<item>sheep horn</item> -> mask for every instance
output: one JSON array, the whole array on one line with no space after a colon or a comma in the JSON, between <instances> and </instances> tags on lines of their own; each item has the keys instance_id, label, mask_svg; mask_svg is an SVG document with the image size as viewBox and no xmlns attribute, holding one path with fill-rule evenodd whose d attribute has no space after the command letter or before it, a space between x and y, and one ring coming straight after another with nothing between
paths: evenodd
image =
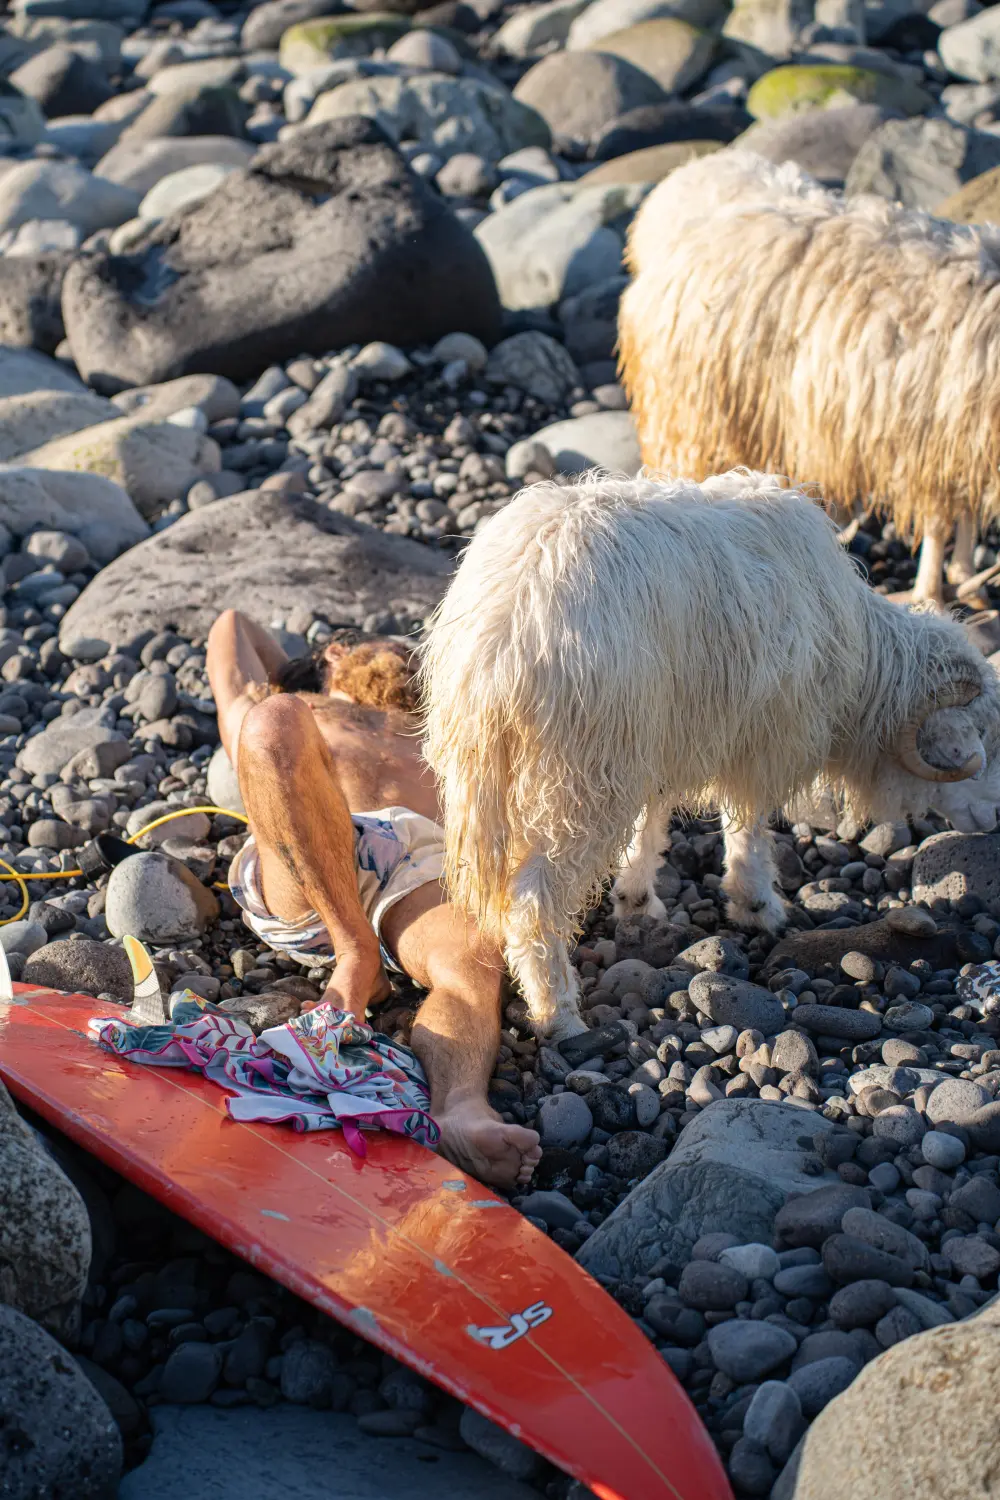
<instances>
[{"instance_id":1,"label":"sheep horn","mask_svg":"<svg viewBox=\"0 0 1000 1500\"><path fill-rule=\"evenodd\" d=\"M923 717L906 725L898 738L896 752L897 758L904 769L921 779L939 783L953 783L975 776L983 767L982 751L973 752L961 766L949 769L936 766L926 760L919 750L917 739L924 722ZM936 699L926 715L953 707L965 707L981 694L982 684L971 678L963 678L950 687Z\"/></svg>"}]
</instances>

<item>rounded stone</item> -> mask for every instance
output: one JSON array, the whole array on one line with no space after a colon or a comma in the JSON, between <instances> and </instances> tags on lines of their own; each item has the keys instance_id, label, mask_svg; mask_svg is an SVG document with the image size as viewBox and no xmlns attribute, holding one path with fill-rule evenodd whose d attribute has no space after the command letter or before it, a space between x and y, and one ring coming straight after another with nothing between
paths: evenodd
<instances>
[{"instance_id":1,"label":"rounded stone","mask_svg":"<svg viewBox=\"0 0 1000 1500\"><path fill-rule=\"evenodd\" d=\"M965 1160L966 1152L964 1144L956 1137L946 1133L930 1130L920 1140L921 1151L927 1164L945 1172L953 1170Z\"/></svg>"},{"instance_id":2,"label":"rounded stone","mask_svg":"<svg viewBox=\"0 0 1000 1500\"><path fill-rule=\"evenodd\" d=\"M551 1229L560 1228L569 1229L581 1219L581 1211L564 1194L553 1190L541 1190L528 1194L521 1206L521 1212L526 1216L540 1219Z\"/></svg>"},{"instance_id":3,"label":"rounded stone","mask_svg":"<svg viewBox=\"0 0 1000 1500\"><path fill-rule=\"evenodd\" d=\"M546 1096L541 1102L538 1113L538 1128L543 1148L552 1146L567 1148L580 1144L588 1138L594 1122L592 1112L585 1100L578 1094L568 1091L562 1094Z\"/></svg>"},{"instance_id":4,"label":"rounded stone","mask_svg":"<svg viewBox=\"0 0 1000 1500\"><path fill-rule=\"evenodd\" d=\"M716 972L707 970L694 976L688 986L692 1002L699 1011L709 1016L715 1023L735 1026L737 1030L756 1029L766 1036L778 1031L784 1026L785 1016L781 1001L768 990L760 986Z\"/></svg>"},{"instance_id":5,"label":"rounded stone","mask_svg":"<svg viewBox=\"0 0 1000 1500\"><path fill-rule=\"evenodd\" d=\"M222 1371L223 1355L218 1346L199 1342L182 1343L171 1353L164 1367L159 1390L162 1401L182 1404L196 1404L207 1400L217 1385Z\"/></svg>"},{"instance_id":6,"label":"rounded stone","mask_svg":"<svg viewBox=\"0 0 1000 1500\"><path fill-rule=\"evenodd\" d=\"M0 1423L5 1437L1 1464L3 1493L18 1500L44 1496L89 1497L106 1500L117 1493L122 1464L121 1435L109 1409L71 1356L43 1329L9 1305L0 1305Z\"/></svg>"},{"instance_id":7,"label":"rounded stone","mask_svg":"<svg viewBox=\"0 0 1000 1500\"><path fill-rule=\"evenodd\" d=\"M320 1406L329 1395L337 1369L335 1357L326 1345L313 1340L305 1339L291 1345L284 1354L281 1372L281 1391L284 1398L293 1403Z\"/></svg>"},{"instance_id":8,"label":"rounded stone","mask_svg":"<svg viewBox=\"0 0 1000 1500\"><path fill-rule=\"evenodd\" d=\"M932 1124L943 1123L962 1124L988 1103L992 1102L991 1097L985 1088L969 1080L959 1079L948 1079L934 1088L927 1101L925 1113Z\"/></svg>"},{"instance_id":9,"label":"rounded stone","mask_svg":"<svg viewBox=\"0 0 1000 1500\"><path fill-rule=\"evenodd\" d=\"M836 1292L829 1302L829 1316L838 1328L848 1331L860 1327L872 1327L896 1305L895 1291L887 1282L880 1279L863 1279L845 1286Z\"/></svg>"},{"instance_id":10,"label":"rounded stone","mask_svg":"<svg viewBox=\"0 0 1000 1500\"><path fill-rule=\"evenodd\" d=\"M912 1000L906 1000L889 1008L883 1015L883 1025L886 1030L904 1032L926 1030L933 1024L934 1013L929 1006Z\"/></svg>"},{"instance_id":11,"label":"rounded stone","mask_svg":"<svg viewBox=\"0 0 1000 1500\"><path fill-rule=\"evenodd\" d=\"M587 1096L587 1104L593 1119L593 1124L612 1134L633 1129L636 1123L635 1103L627 1091L610 1083L592 1088Z\"/></svg>"},{"instance_id":12,"label":"rounded stone","mask_svg":"<svg viewBox=\"0 0 1000 1500\"><path fill-rule=\"evenodd\" d=\"M750 1280L771 1280L781 1268L778 1255L769 1245L752 1243L744 1245L729 1247L721 1251L719 1257L720 1263L730 1266Z\"/></svg>"},{"instance_id":13,"label":"rounded stone","mask_svg":"<svg viewBox=\"0 0 1000 1500\"><path fill-rule=\"evenodd\" d=\"M701 1311L720 1311L734 1309L739 1302L747 1300L750 1288L747 1278L734 1268L721 1262L693 1260L683 1269L678 1288L680 1297L689 1306Z\"/></svg>"},{"instance_id":14,"label":"rounded stone","mask_svg":"<svg viewBox=\"0 0 1000 1500\"><path fill-rule=\"evenodd\" d=\"M834 1234L824 1242L822 1253L823 1265L833 1281L841 1285L855 1281L876 1279L883 1280L894 1286L911 1286L913 1279L913 1270L896 1256L875 1248L853 1234Z\"/></svg>"},{"instance_id":15,"label":"rounded stone","mask_svg":"<svg viewBox=\"0 0 1000 1500\"><path fill-rule=\"evenodd\" d=\"M819 1063L817 1051L812 1039L800 1031L791 1029L782 1032L778 1035L771 1049L771 1065L781 1073L803 1073L814 1075L818 1073Z\"/></svg>"},{"instance_id":16,"label":"rounded stone","mask_svg":"<svg viewBox=\"0 0 1000 1500\"><path fill-rule=\"evenodd\" d=\"M140 940L161 943L189 939L201 935L218 915L219 902L182 863L160 853L151 851L130 856L114 867L108 881L105 915L108 930L117 938L130 934Z\"/></svg>"},{"instance_id":17,"label":"rounded stone","mask_svg":"<svg viewBox=\"0 0 1000 1500\"><path fill-rule=\"evenodd\" d=\"M805 1417L812 1419L833 1399L849 1386L859 1372L860 1364L841 1355L812 1362L789 1375L788 1384L798 1397Z\"/></svg>"},{"instance_id":18,"label":"rounded stone","mask_svg":"<svg viewBox=\"0 0 1000 1500\"><path fill-rule=\"evenodd\" d=\"M762 1383L754 1393L744 1418L743 1435L766 1450L776 1464L784 1464L790 1455L803 1429L802 1408L797 1394L787 1382L770 1380Z\"/></svg>"},{"instance_id":19,"label":"rounded stone","mask_svg":"<svg viewBox=\"0 0 1000 1500\"><path fill-rule=\"evenodd\" d=\"M878 1114L873 1123L873 1134L876 1138L885 1140L902 1148L910 1147L919 1143L926 1131L926 1126L920 1115L914 1110L903 1104L896 1104L884 1109Z\"/></svg>"},{"instance_id":20,"label":"rounded stone","mask_svg":"<svg viewBox=\"0 0 1000 1500\"><path fill-rule=\"evenodd\" d=\"M791 1359L797 1347L797 1342L793 1335L785 1329L766 1322L737 1319L719 1324L709 1330L707 1336L709 1351L717 1368L738 1384L746 1384L757 1381Z\"/></svg>"}]
</instances>

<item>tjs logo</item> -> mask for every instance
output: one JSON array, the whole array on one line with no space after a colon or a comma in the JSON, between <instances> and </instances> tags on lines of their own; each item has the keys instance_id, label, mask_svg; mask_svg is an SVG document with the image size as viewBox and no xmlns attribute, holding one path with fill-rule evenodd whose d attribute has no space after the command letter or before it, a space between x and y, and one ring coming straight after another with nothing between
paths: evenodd
<instances>
[{"instance_id":1,"label":"tjs logo","mask_svg":"<svg viewBox=\"0 0 1000 1500\"><path fill-rule=\"evenodd\" d=\"M495 1350L502 1350L523 1336L532 1329L537 1328L553 1316L553 1309L543 1302L539 1301L526 1308L520 1313L514 1314L508 1324L494 1327L478 1327L474 1325L467 1325L467 1333L477 1341Z\"/></svg>"}]
</instances>

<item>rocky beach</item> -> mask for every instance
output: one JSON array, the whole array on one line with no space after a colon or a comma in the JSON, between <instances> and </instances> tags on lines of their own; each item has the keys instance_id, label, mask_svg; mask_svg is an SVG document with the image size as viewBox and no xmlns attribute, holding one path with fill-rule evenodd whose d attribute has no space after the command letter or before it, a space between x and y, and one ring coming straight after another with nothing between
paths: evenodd
<instances>
[{"instance_id":1,"label":"rocky beach","mask_svg":"<svg viewBox=\"0 0 1000 1500\"><path fill-rule=\"evenodd\" d=\"M129 932L150 948L163 986L224 1003L275 991L316 1000L327 977L257 943L221 882L246 833L239 818L196 811L141 833L165 813L241 806L205 673L205 636L221 609L244 609L300 656L344 625L417 638L467 541L525 485L598 467L634 475L641 457L614 359L626 232L641 201L674 167L737 142L849 193L874 193L964 224L1000 219L1000 9L966 0L547 0L543 3L295 0L14 0L0 34L0 859L30 881L0 883L0 941L15 980L130 1003ZM556 1046L537 1041L511 994L489 1097L504 1118L539 1130L543 1160L515 1207L603 1284L660 1352L705 1421L739 1499L834 1500L862 1488L888 1499L985 1500L999 1456L989 1391L1000 1324L1000 1003L981 967L1000 957L1000 833L958 833L938 818L866 827L778 823L778 868L790 926L778 940L727 926L718 820L676 819L656 882L667 917L614 920L609 899L589 914L575 953L588 1032ZM0 1491L16 1500L217 1495L257 1442L268 1494L320 1497L327 1443L369 1472L363 1496L581 1500L588 1492L482 1417L249 1267L9 1101L0 1092L0 1411L21 1435L0 1457ZM909 589L917 561L890 521L868 515L846 545L876 590ZM77 876L79 854L104 832L136 838L136 853L109 872ZM403 982L376 1015L379 1029L405 1043L418 995ZM980 609L969 628L985 657L1000 649L997 615ZM975 566L995 564L1000 533L980 537Z\"/></svg>"}]
</instances>

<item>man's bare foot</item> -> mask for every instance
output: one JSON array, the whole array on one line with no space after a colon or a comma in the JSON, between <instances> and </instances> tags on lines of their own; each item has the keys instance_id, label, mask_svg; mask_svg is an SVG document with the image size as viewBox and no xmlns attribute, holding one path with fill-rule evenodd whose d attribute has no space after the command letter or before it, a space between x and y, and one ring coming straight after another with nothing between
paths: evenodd
<instances>
[{"instance_id":1,"label":"man's bare foot","mask_svg":"<svg viewBox=\"0 0 1000 1500\"><path fill-rule=\"evenodd\" d=\"M484 1100L467 1099L445 1108L433 1115L441 1131L440 1150L448 1159L483 1183L500 1188L510 1188L528 1182L541 1156L539 1137L535 1131L513 1124L505 1124Z\"/></svg>"},{"instance_id":2,"label":"man's bare foot","mask_svg":"<svg viewBox=\"0 0 1000 1500\"><path fill-rule=\"evenodd\" d=\"M364 1022L367 1006L385 1000L391 992L391 987L383 969L380 955L376 949L374 958L368 955L350 955L338 958L335 968L325 989L320 1003L328 1001L353 1015L359 1022Z\"/></svg>"}]
</instances>

